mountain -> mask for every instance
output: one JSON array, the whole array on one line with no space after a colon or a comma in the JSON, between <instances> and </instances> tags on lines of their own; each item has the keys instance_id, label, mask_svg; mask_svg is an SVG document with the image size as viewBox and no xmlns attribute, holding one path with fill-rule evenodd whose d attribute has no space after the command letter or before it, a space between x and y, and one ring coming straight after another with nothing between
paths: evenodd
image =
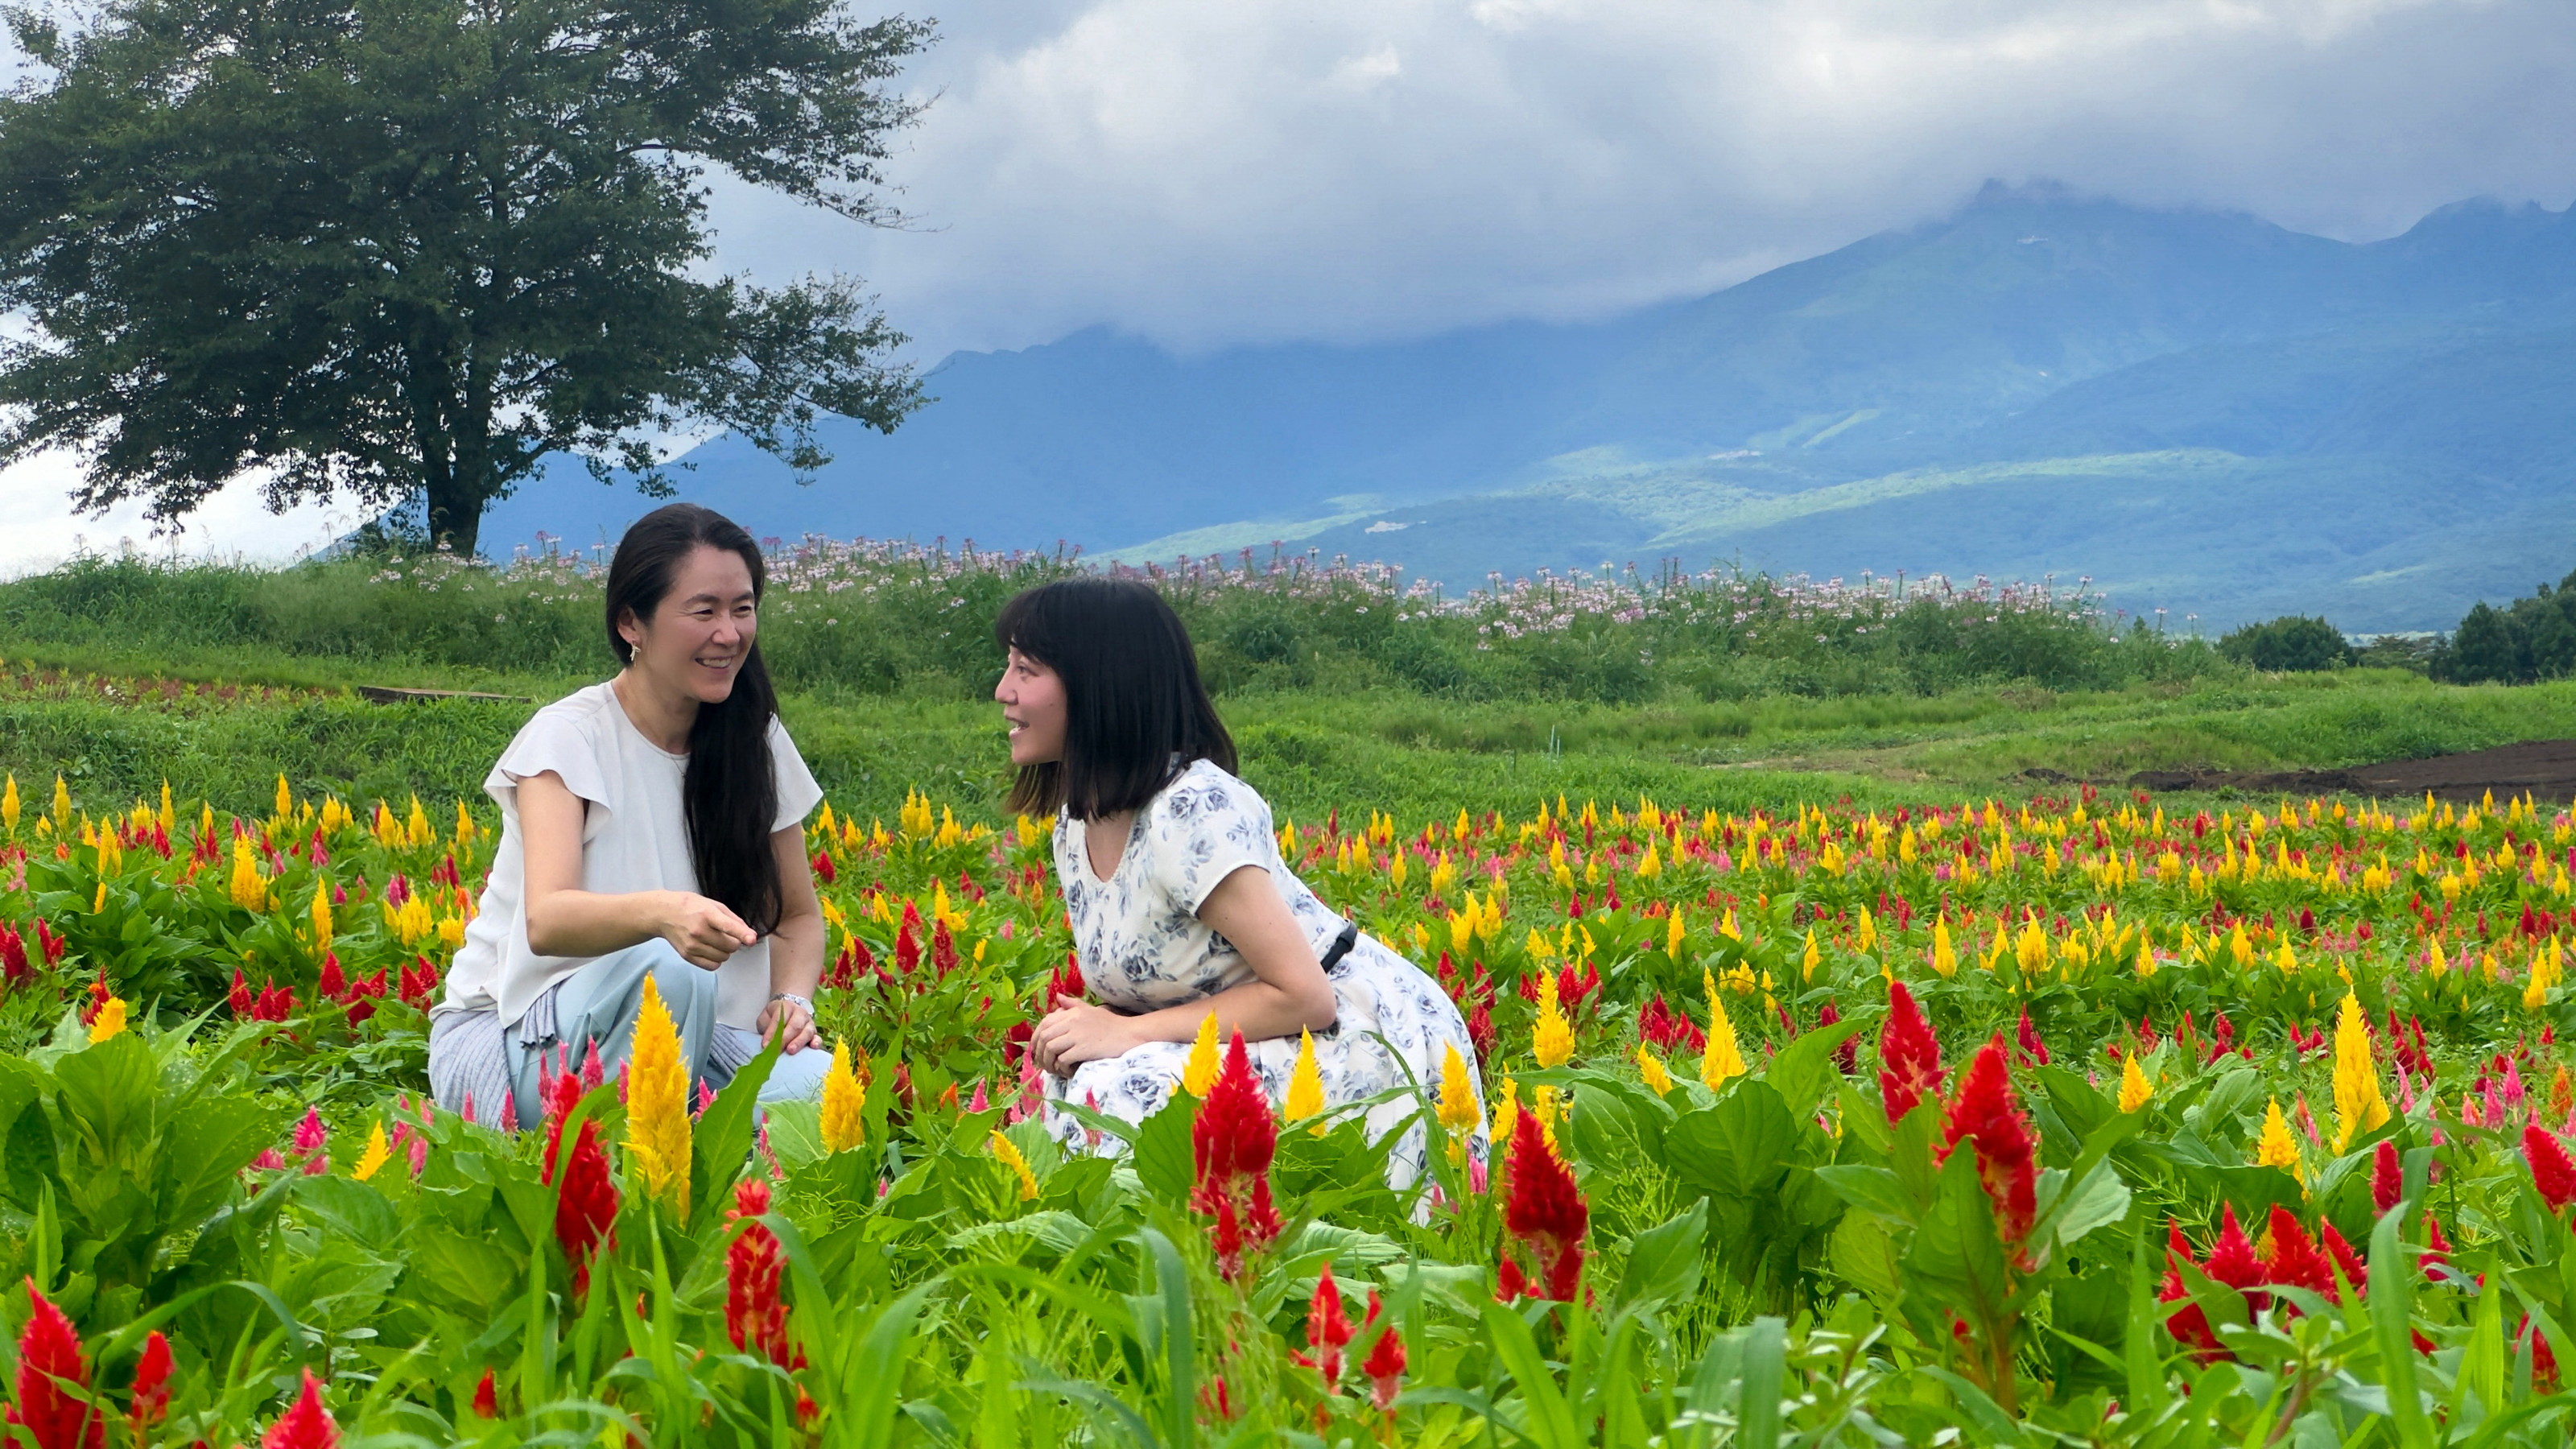
<instances>
[{"instance_id":1,"label":"mountain","mask_svg":"<svg viewBox=\"0 0 2576 1449\"><path fill-rule=\"evenodd\" d=\"M1869 238L1712 294L1583 325L1520 323L1371 346L1281 345L1184 358L1100 329L1017 352L955 354L930 374L936 402L888 438L836 425L826 439L837 460L809 487L735 438L695 449L680 486L766 535L907 536L1046 548L1062 540L1129 561L1283 544L1390 561L1459 589L1502 573L1675 559L1795 572L2090 577L2120 606L2215 628L2279 612L2322 612L2352 631L2449 627L2475 598L2516 595L2576 564L2576 226L2569 212L2475 200L2438 210L2403 235L2363 246L2298 234L2242 214L2142 209L2046 187L1989 187L1951 218ZM582 543L613 534L650 502L560 467L492 510L487 548L549 532Z\"/></svg>"}]
</instances>

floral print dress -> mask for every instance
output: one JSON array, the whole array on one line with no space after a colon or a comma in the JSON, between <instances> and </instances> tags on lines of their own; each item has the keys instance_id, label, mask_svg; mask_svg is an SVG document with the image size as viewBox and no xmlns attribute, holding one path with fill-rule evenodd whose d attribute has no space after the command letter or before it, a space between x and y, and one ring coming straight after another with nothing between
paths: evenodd
<instances>
[{"instance_id":1,"label":"floral print dress","mask_svg":"<svg viewBox=\"0 0 2576 1449\"><path fill-rule=\"evenodd\" d=\"M1134 1014L1189 1004L1256 978L1245 958L1195 913L1218 884L1244 865L1264 870L1322 960L1346 931L1356 940L1327 973L1339 1012L1334 1026L1313 1035L1328 1110L1416 1084L1435 1102L1446 1052L1453 1045L1473 1074L1475 1051L1456 1005L1427 973L1326 906L1283 862L1267 804L1249 785L1204 759L1194 763L1136 814L1126 847L1107 880L1092 873L1084 823L1060 812L1053 836L1054 861L1084 976L1093 994L1113 1010ZM1191 1043L1153 1042L1046 1079L1049 1100L1080 1104L1130 1122L1159 1111L1179 1085ZM1301 1043L1291 1036L1246 1041L1247 1053L1274 1108L1283 1100ZM1420 1179L1428 1134L1417 1122L1394 1148L1388 1176L1399 1187ZM1409 1118L1421 1104L1409 1093L1369 1108L1365 1119L1374 1138ZM1078 1118L1050 1109L1049 1130L1069 1148L1081 1149L1088 1139ZM1481 1129L1471 1148L1481 1159L1486 1149Z\"/></svg>"}]
</instances>

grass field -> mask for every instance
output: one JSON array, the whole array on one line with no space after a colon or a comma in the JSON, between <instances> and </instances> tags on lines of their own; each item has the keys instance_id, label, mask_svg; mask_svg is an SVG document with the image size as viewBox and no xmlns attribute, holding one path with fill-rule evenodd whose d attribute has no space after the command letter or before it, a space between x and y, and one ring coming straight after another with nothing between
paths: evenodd
<instances>
[{"instance_id":1,"label":"grass field","mask_svg":"<svg viewBox=\"0 0 2576 1449\"><path fill-rule=\"evenodd\" d=\"M1627 705L1446 701L1382 689L1341 695L1296 690L1241 693L1220 701L1251 778L1283 811L1314 819L1332 810L1530 809L1539 799L1650 796L1723 809L1849 799L1862 806L2031 794L2033 768L2111 784L2140 769L2204 767L2254 771L2345 766L2576 734L2576 683L2521 687L2436 685L2393 670L2304 676L2239 677L2090 694L1988 686L1937 694ZM127 675L28 670L18 655L0 681L0 767L40 786L56 773L114 799L155 794L165 776L178 791L248 810L272 793L276 775L361 800L443 797L472 789L537 702L589 681L577 676L497 678L464 670L302 664L297 684L161 699ZM824 785L854 807L888 815L915 786L972 808L1001 794L1004 760L993 705L972 699L788 693L781 711ZM502 685L530 701L370 705L349 690L357 682L439 687Z\"/></svg>"}]
</instances>

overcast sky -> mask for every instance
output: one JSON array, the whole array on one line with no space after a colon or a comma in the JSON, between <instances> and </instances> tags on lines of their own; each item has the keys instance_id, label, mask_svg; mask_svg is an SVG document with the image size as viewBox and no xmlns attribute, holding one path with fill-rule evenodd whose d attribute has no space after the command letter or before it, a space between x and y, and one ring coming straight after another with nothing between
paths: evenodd
<instances>
[{"instance_id":1,"label":"overcast sky","mask_svg":"<svg viewBox=\"0 0 2576 1449\"><path fill-rule=\"evenodd\" d=\"M936 101L890 165L914 228L878 232L726 189L717 208L723 264L772 277L833 269L866 277L927 362L954 348L1022 347L1103 323L1189 350L1284 338L1369 339L1517 317L1578 318L1699 291L1959 206L1985 178L2048 179L2137 203L2242 208L2295 228L2358 240L2390 235L2440 203L2482 194L2563 207L2576 192L2576 5L2567 0L962 0L932 8L945 37L905 82ZM65 546L74 527L112 540L120 523L40 525L42 493L60 500L59 470L0 475L0 564ZM225 546L293 548L326 522L265 526L244 499L215 511Z\"/></svg>"}]
</instances>

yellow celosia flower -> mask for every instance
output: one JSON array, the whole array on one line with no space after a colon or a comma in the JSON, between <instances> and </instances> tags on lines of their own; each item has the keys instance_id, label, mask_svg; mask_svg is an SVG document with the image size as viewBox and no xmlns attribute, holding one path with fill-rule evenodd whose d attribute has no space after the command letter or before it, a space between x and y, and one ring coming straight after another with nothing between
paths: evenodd
<instances>
[{"instance_id":1,"label":"yellow celosia flower","mask_svg":"<svg viewBox=\"0 0 2576 1449\"><path fill-rule=\"evenodd\" d=\"M1035 1200L1039 1194L1038 1184L1024 1154L998 1129L990 1133L989 1144L994 1155L1017 1178L1019 1199L1023 1201Z\"/></svg>"},{"instance_id":2,"label":"yellow celosia flower","mask_svg":"<svg viewBox=\"0 0 2576 1449\"><path fill-rule=\"evenodd\" d=\"M1873 917L1866 905L1859 908L1855 939L1856 948L1864 953L1874 951L1877 941L1877 933Z\"/></svg>"},{"instance_id":3,"label":"yellow celosia flower","mask_svg":"<svg viewBox=\"0 0 2576 1449\"><path fill-rule=\"evenodd\" d=\"M1936 972L1946 979L1955 977L1958 969L1958 961L1947 926L1945 914L1936 916L1931 948L1930 963Z\"/></svg>"},{"instance_id":4,"label":"yellow celosia flower","mask_svg":"<svg viewBox=\"0 0 2576 1449\"><path fill-rule=\"evenodd\" d=\"M1539 1123L1543 1141L1552 1154L1559 1150L1554 1128L1563 1111L1560 1105L1561 1095L1556 1086L1543 1084L1534 1088L1533 1099L1530 1109Z\"/></svg>"},{"instance_id":5,"label":"yellow celosia flower","mask_svg":"<svg viewBox=\"0 0 2576 1449\"><path fill-rule=\"evenodd\" d=\"M865 1136L865 1081L854 1065L847 1041L835 1040L832 1063L824 1081L820 1107L820 1133L826 1153L836 1153L860 1146Z\"/></svg>"},{"instance_id":6,"label":"yellow celosia flower","mask_svg":"<svg viewBox=\"0 0 2576 1449\"><path fill-rule=\"evenodd\" d=\"M1704 970L1704 985L1709 1005L1710 1019L1701 1072L1702 1083L1714 1091L1731 1078L1748 1073L1748 1068L1739 1050L1735 1031L1720 999L1713 977Z\"/></svg>"},{"instance_id":7,"label":"yellow celosia flower","mask_svg":"<svg viewBox=\"0 0 2576 1449\"><path fill-rule=\"evenodd\" d=\"M2125 1113L2135 1112L2145 1107L2153 1097L2153 1086L2138 1064L2136 1052L2131 1052L2125 1057L2122 1083L2118 1099L2119 1110Z\"/></svg>"},{"instance_id":8,"label":"yellow celosia flower","mask_svg":"<svg viewBox=\"0 0 2576 1449\"><path fill-rule=\"evenodd\" d=\"M1446 1043L1442 1066L1437 1115L1438 1123L1455 1138L1472 1132L1481 1120L1472 1074L1456 1044Z\"/></svg>"},{"instance_id":9,"label":"yellow celosia flower","mask_svg":"<svg viewBox=\"0 0 2576 1449\"><path fill-rule=\"evenodd\" d=\"M1812 925L1806 933L1802 958L1802 981L1811 981L1821 960L1821 955Z\"/></svg>"},{"instance_id":10,"label":"yellow celosia flower","mask_svg":"<svg viewBox=\"0 0 2576 1449\"><path fill-rule=\"evenodd\" d=\"M57 833L68 831L71 822L72 802L65 778L58 772L53 792L52 813Z\"/></svg>"},{"instance_id":11,"label":"yellow celosia flower","mask_svg":"<svg viewBox=\"0 0 2576 1449\"><path fill-rule=\"evenodd\" d=\"M1668 1094L1672 1090L1673 1082L1665 1065L1644 1042L1639 1042L1636 1058L1644 1084L1659 1096Z\"/></svg>"},{"instance_id":12,"label":"yellow celosia flower","mask_svg":"<svg viewBox=\"0 0 2576 1449\"><path fill-rule=\"evenodd\" d=\"M1515 1128L1520 1109L1517 1099L1517 1083L1508 1073L1503 1080L1501 1090L1494 1099L1490 1136L1496 1144L1508 1144Z\"/></svg>"},{"instance_id":13,"label":"yellow celosia flower","mask_svg":"<svg viewBox=\"0 0 2576 1449\"><path fill-rule=\"evenodd\" d=\"M329 887L327 881L316 888L310 911L314 943L317 948L327 946L333 939L333 918L329 894Z\"/></svg>"},{"instance_id":14,"label":"yellow celosia flower","mask_svg":"<svg viewBox=\"0 0 2576 1449\"><path fill-rule=\"evenodd\" d=\"M275 815L281 818L290 816L293 808L293 798L289 783L282 771L277 778L275 796Z\"/></svg>"},{"instance_id":15,"label":"yellow celosia flower","mask_svg":"<svg viewBox=\"0 0 2576 1449\"><path fill-rule=\"evenodd\" d=\"M1542 1068L1552 1068L1564 1064L1574 1049L1571 1028L1560 1007L1558 983L1553 973L1542 972L1539 977L1538 994L1538 1013L1533 1032L1533 1052Z\"/></svg>"},{"instance_id":16,"label":"yellow celosia flower","mask_svg":"<svg viewBox=\"0 0 2576 1449\"><path fill-rule=\"evenodd\" d=\"M90 1025L88 1039L93 1044L101 1043L119 1034L126 1029L128 1022L128 1006L121 997L111 996L101 1007Z\"/></svg>"},{"instance_id":17,"label":"yellow celosia flower","mask_svg":"<svg viewBox=\"0 0 2576 1449\"><path fill-rule=\"evenodd\" d=\"M1204 1099L1212 1088L1220 1068L1218 1048L1218 1025L1215 1013L1211 1011L1205 1016L1185 1062L1181 1088L1192 1097Z\"/></svg>"},{"instance_id":18,"label":"yellow celosia flower","mask_svg":"<svg viewBox=\"0 0 2576 1449\"><path fill-rule=\"evenodd\" d=\"M370 1134L360 1159L352 1170L352 1176L359 1181L368 1180L391 1159L392 1153L381 1119L372 1124Z\"/></svg>"},{"instance_id":19,"label":"yellow celosia flower","mask_svg":"<svg viewBox=\"0 0 2576 1449\"><path fill-rule=\"evenodd\" d=\"M1667 912L1666 949L1668 957L1677 962L1681 959L1686 930L1683 910L1676 904Z\"/></svg>"},{"instance_id":20,"label":"yellow celosia flower","mask_svg":"<svg viewBox=\"0 0 2576 1449\"><path fill-rule=\"evenodd\" d=\"M2344 1151L2356 1135L2382 1127L2391 1115L2382 1095L2373 1062L2369 1032L2355 993L2347 992L2340 1009L2335 1046L2334 1086L2337 1121L2336 1151Z\"/></svg>"},{"instance_id":21,"label":"yellow celosia flower","mask_svg":"<svg viewBox=\"0 0 2576 1449\"><path fill-rule=\"evenodd\" d=\"M627 1105L627 1145L644 1179L647 1198L666 1202L681 1219L689 1213L692 1123L689 1112L689 1083L676 1026L662 1000L653 977L646 976L628 1066Z\"/></svg>"},{"instance_id":22,"label":"yellow celosia flower","mask_svg":"<svg viewBox=\"0 0 2576 1449\"><path fill-rule=\"evenodd\" d=\"M1301 1029L1300 1049L1292 1070L1289 1084L1282 1108L1283 1120L1292 1123L1319 1116L1325 1108L1324 1089L1310 1031ZM1316 1135L1322 1135L1326 1125L1319 1119L1310 1130Z\"/></svg>"},{"instance_id":23,"label":"yellow celosia flower","mask_svg":"<svg viewBox=\"0 0 2576 1449\"><path fill-rule=\"evenodd\" d=\"M8 832L15 835L22 813L22 802L13 773L6 777L5 791L0 791L0 824L4 824Z\"/></svg>"},{"instance_id":24,"label":"yellow celosia flower","mask_svg":"<svg viewBox=\"0 0 2576 1449\"><path fill-rule=\"evenodd\" d=\"M2304 1170L2296 1140L2291 1133L2276 1097L2269 1100L2265 1119L2258 1141L2255 1165L2286 1168L2304 1183Z\"/></svg>"}]
</instances>

